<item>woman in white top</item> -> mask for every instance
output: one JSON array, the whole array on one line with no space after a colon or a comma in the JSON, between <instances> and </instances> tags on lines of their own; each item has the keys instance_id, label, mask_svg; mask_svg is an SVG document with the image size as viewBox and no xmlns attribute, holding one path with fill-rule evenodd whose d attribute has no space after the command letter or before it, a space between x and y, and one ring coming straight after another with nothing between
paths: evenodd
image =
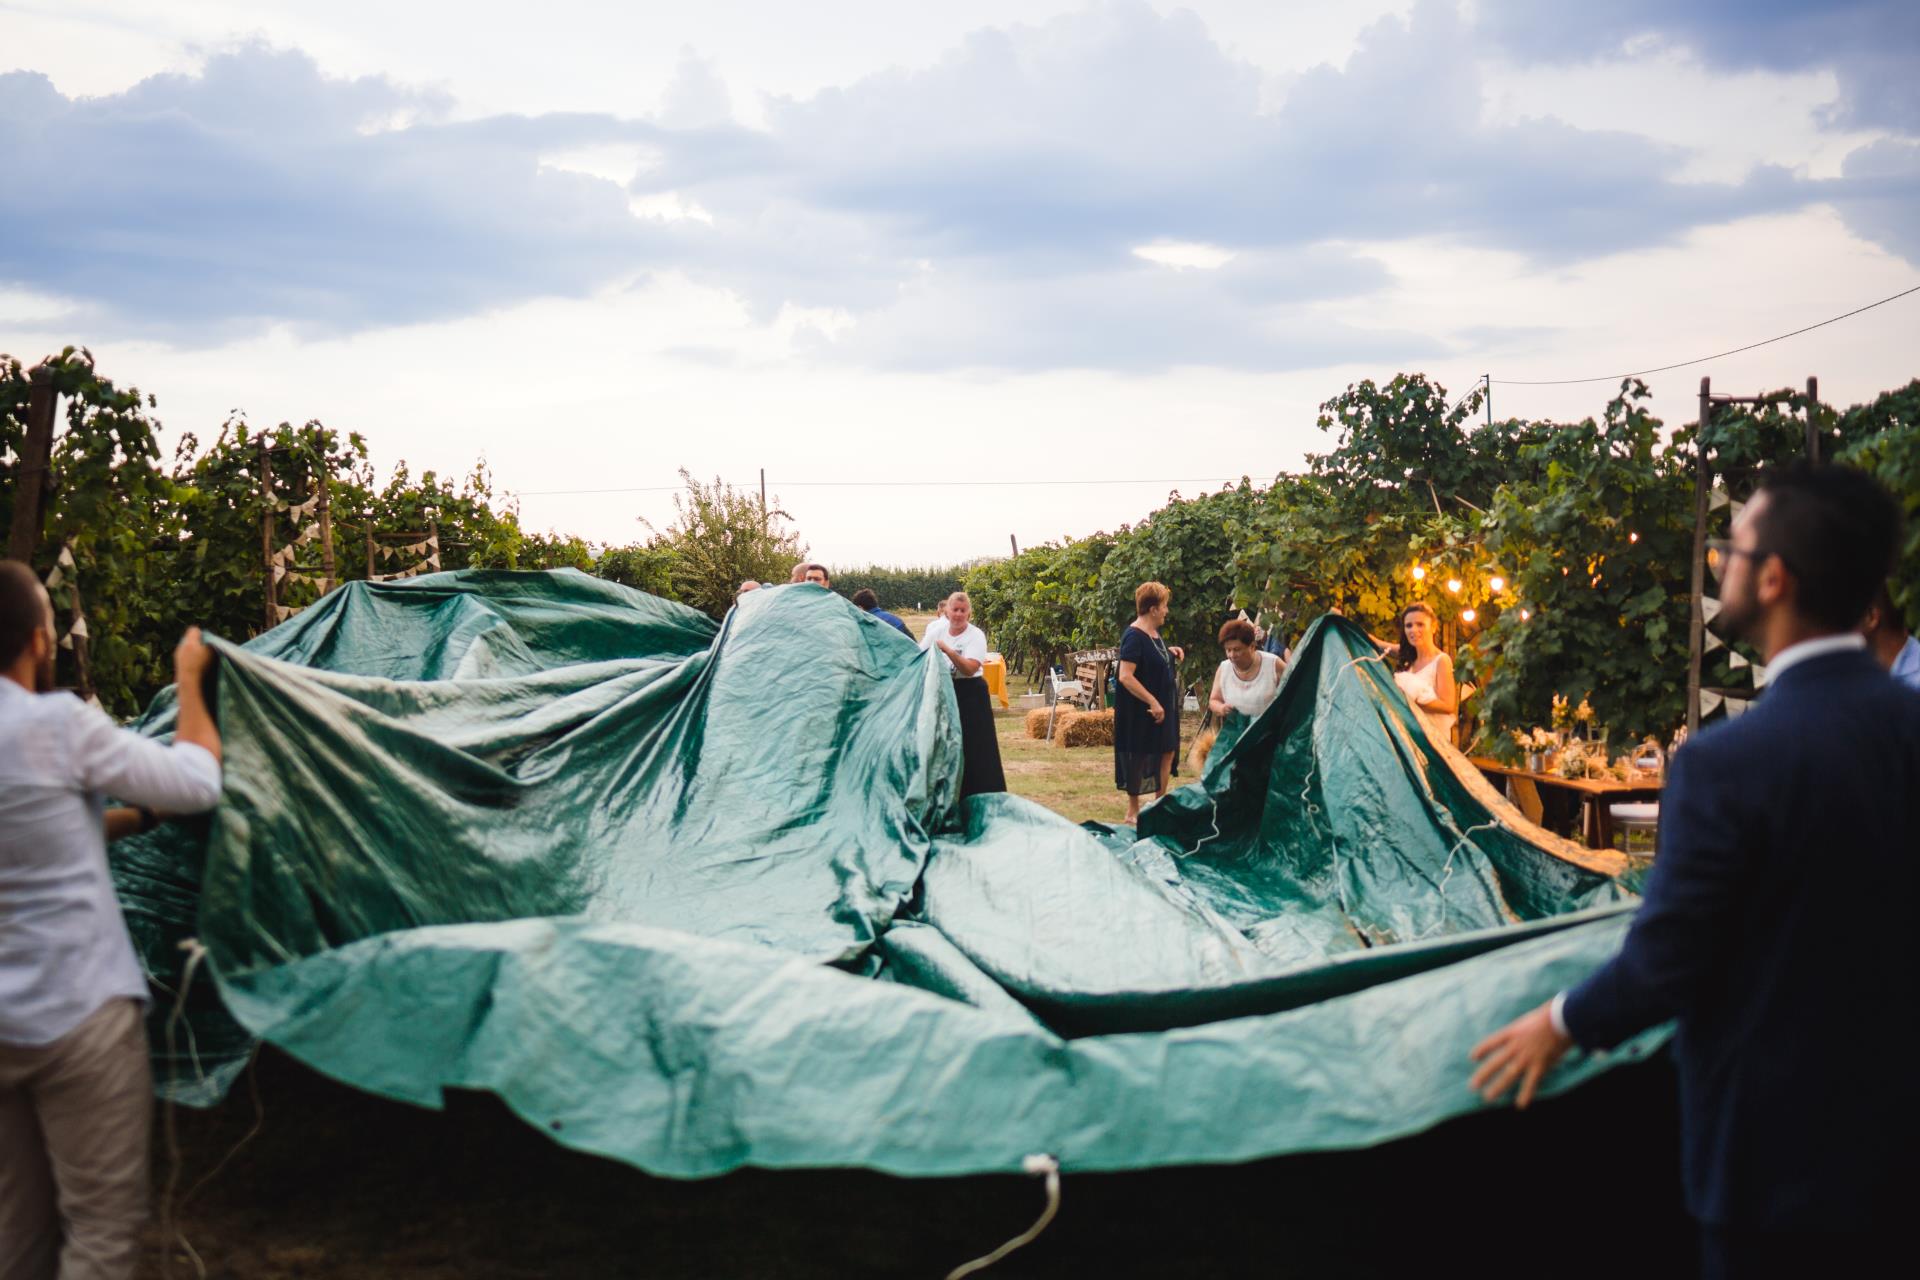
<instances>
[{"instance_id":1,"label":"woman in white top","mask_svg":"<svg viewBox=\"0 0 1920 1280\"><path fill-rule=\"evenodd\" d=\"M1401 642L1397 650L1398 668L1395 674L1396 684L1425 721L1430 735L1436 740L1450 743L1458 708L1457 692L1450 656L1438 648L1435 642L1438 620L1433 610L1425 603L1415 603L1404 609L1399 619Z\"/></svg>"},{"instance_id":2,"label":"woman in white top","mask_svg":"<svg viewBox=\"0 0 1920 1280\"><path fill-rule=\"evenodd\" d=\"M1256 648L1256 631L1251 623L1243 619L1233 619L1221 626L1218 637L1226 656L1216 672L1208 704L1215 716L1224 722L1234 713L1249 721L1258 717L1273 700L1277 692L1285 665L1279 656Z\"/></svg>"},{"instance_id":3,"label":"woman in white top","mask_svg":"<svg viewBox=\"0 0 1920 1280\"><path fill-rule=\"evenodd\" d=\"M964 759L961 798L985 792L1005 792L1006 786L991 703L983 673L989 646L984 631L971 623L971 604L966 592L956 592L945 601L941 614L928 625L921 648L936 652L952 674L962 733Z\"/></svg>"}]
</instances>

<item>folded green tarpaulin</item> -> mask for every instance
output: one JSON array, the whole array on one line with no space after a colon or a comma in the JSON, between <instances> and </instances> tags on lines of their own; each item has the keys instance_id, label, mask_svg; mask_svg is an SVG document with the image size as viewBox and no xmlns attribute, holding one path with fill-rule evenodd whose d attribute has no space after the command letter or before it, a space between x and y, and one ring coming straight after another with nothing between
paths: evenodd
<instances>
[{"instance_id":1,"label":"folded green tarpaulin","mask_svg":"<svg viewBox=\"0 0 1920 1280\"><path fill-rule=\"evenodd\" d=\"M217 1101L260 1039L358 1088L431 1106L447 1087L488 1089L561 1142L666 1174L695 1177L741 1166L863 1165L908 1175L1009 1171L1038 1151L1082 1170L1225 1161L1386 1141L1472 1109L1466 1051L1484 1033L1578 978L1617 948L1632 903L1613 855L1586 852L1528 826L1454 754L1431 743L1364 635L1339 618L1314 624L1269 711L1210 759L1204 777L1144 812L1139 830L1073 824L1013 795L958 798L960 742L950 678L898 632L809 584L749 592L724 622L570 571L535 574L468 572L344 588L245 647L218 643L217 710L225 742L225 798L209 819L115 846L115 872L130 924L163 997L153 1012L159 1087L189 1103ZM1552 1082L1563 1089L1659 1043L1656 1032L1610 1058L1576 1057ZM169 732L172 700L164 694L139 727ZM205 949L185 998L187 975L188 937Z\"/></svg>"}]
</instances>

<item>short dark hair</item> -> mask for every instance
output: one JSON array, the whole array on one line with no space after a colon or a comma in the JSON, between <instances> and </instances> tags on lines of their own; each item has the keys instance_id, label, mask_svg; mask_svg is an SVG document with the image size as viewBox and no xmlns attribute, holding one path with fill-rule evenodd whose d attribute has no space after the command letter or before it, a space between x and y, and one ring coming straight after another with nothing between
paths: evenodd
<instances>
[{"instance_id":1,"label":"short dark hair","mask_svg":"<svg viewBox=\"0 0 1920 1280\"><path fill-rule=\"evenodd\" d=\"M0 667L9 667L28 649L33 633L46 627L47 615L40 581L29 566L19 561L0 560Z\"/></svg>"},{"instance_id":2,"label":"short dark hair","mask_svg":"<svg viewBox=\"0 0 1920 1280\"><path fill-rule=\"evenodd\" d=\"M1877 590L1869 607L1876 615L1875 632L1888 635L1904 635L1908 630L1905 618L1892 599L1889 583L1883 581Z\"/></svg>"},{"instance_id":3,"label":"short dark hair","mask_svg":"<svg viewBox=\"0 0 1920 1280\"><path fill-rule=\"evenodd\" d=\"M1170 592L1164 585L1156 581L1147 581L1136 587L1135 600L1137 615L1142 616L1169 600Z\"/></svg>"},{"instance_id":4,"label":"short dark hair","mask_svg":"<svg viewBox=\"0 0 1920 1280\"><path fill-rule=\"evenodd\" d=\"M1221 626L1218 633L1218 642L1223 646L1236 640L1250 646L1256 642L1256 630L1251 623L1243 619L1236 618L1228 621Z\"/></svg>"},{"instance_id":5,"label":"short dark hair","mask_svg":"<svg viewBox=\"0 0 1920 1280\"><path fill-rule=\"evenodd\" d=\"M852 595L851 600L852 604L863 610L872 610L878 608L879 602L876 594L871 588L861 588Z\"/></svg>"},{"instance_id":6,"label":"short dark hair","mask_svg":"<svg viewBox=\"0 0 1920 1280\"><path fill-rule=\"evenodd\" d=\"M1892 567L1903 521L1899 508L1887 490L1868 473L1848 466L1801 464L1767 473L1758 491L1768 499L1753 519L1758 552L1779 557L1797 581L1796 608L1806 619L1835 631L1855 630Z\"/></svg>"}]
</instances>

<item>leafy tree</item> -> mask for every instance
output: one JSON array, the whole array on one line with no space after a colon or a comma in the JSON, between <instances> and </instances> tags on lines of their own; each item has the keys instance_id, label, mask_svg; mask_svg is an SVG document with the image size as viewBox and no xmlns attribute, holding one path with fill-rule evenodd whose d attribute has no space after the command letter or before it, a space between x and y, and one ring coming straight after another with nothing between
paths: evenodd
<instances>
[{"instance_id":1,"label":"leafy tree","mask_svg":"<svg viewBox=\"0 0 1920 1280\"><path fill-rule=\"evenodd\" d=\"M670 547L657 540L644 544L636 543L623 547L603 549L593 564L592 572L605 579L667 599L678 599L673 582L675 556Z\"/></svg>"},{"instance_id":2,"label":"leafy tree","mask_svg":"<svg viewBox=\"0 0 1920 1280\"><path fill-rule=\"evenodd\" d=\"M1592 419L1536 432L1520 450L1520 478L1500 487L1481 529L1488 555L1506 574L1505 607L1475 641L1483 661L1479 714L1493 724L1510 727L1544 723L1556 693L1574 702L1589 694L1597 717L1623 737L1668 733L1684 717L1693 525L1693 460L1685 441L1664 442L1661 423L1645 410L1646 386L1630 379L1597 423Z\"/></svg>"},{"instance_id":3,"label":"leafy tree","mask_svg":"<svg viewBox=\"0 0 1920 1280\"><path fill-rule=\"evenodd\" d=\"M704 485L684 469L680 471L687 492L675 496L676 519L659 539L672 553L671 581L679 599L718 618L731 607L743 579L785 583L794 563L805 556L806 547L785 524L791 517L781 509L763 506L758 496L738 490L718 479Z\"/></svg>"},{"instance_id":4,"label":"leafy tree","mask_svg":"<svg viewBox=\"0 0 1920 1280\"><path fill-rule=\"evenodd\" d=\"M140 692L160 677L174 637L158 648L155 639L169 628L173 617L166 595L151 590L178 534L171 484L158 467L157 422L149 413L156 403L135 388L121 388L98 374L90 351L70 346L43 363L51 372L55 393L65 405L64 429L57 427L49 461L50 499L45 506L34 570L45 578L63 547L70 547L77 568L52 593L62 632L68 628L77 591L86 627L89 678L92 690L109 710L125 713L135 709ZM29 379L19 360L0 354L0 527L10 529L25 437ZM57 661L57 678L68 686L81 684L77 649L63 649Z\"/></svg>"},{"instance_id":5,"label":"leafy tree","mask_svg":"<svg viewBox=\"0 0 1920 1280\"><path fill-rule=\"evenodd\" d=\"M939 601L961 588L966 574L972 566L959 565L922 568L893 566L868 565L859 567L832 568L831 577L833 590L849 598L862 588L874 590L884 608L932 608Z\"/></svg>"}]
</instances>

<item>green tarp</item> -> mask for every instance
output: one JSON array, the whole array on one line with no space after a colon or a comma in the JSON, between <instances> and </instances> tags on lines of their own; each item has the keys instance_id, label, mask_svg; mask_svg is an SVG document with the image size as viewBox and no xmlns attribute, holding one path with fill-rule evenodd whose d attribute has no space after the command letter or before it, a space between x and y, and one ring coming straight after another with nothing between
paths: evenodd
<instances>
[{"instance_id":1,"label":"green tarp","mask_svg":"<svg viewBox=\"0 0 1920 1280\"><path fill-rule=\"evenodd\" d=\"M1039 1151L1081 1170L1224 1161L1381 1142L1472 1109L1465 1054L1476 1038L1580 976L1617 947L1632 901L1605 855L1587 855L1528 827L1427 738L1363 634L1337 618L1311 628L1271 709L1210 761L1204 778L1143 813L1140 830L1075 825L1013 795L958 799L959 739L950 679L900 634L814 586L750 592L725 622L569 571L549 574L457 573L341 590L247 646L219 644L218 717L225 740L225 799L210 819L116 846L115 869L131 927L164 996L154 1013L160 1088L190 1103L218 1099L259 1038L358 1088L431 1106L448 1086L490 1090L558 1141L666 1174L695 1177L740 1166L864 1165L907 1175L1010 1171ZM174 1032L165 1033L191 936L206 950ZM1609 1064L1578 1057L1553 1080L1565 1089ZM173 718L164 695L140 726L161 735ZM1656 1033L1611 1059L1646 1053Z\"/></svg>"}]
</instances>

